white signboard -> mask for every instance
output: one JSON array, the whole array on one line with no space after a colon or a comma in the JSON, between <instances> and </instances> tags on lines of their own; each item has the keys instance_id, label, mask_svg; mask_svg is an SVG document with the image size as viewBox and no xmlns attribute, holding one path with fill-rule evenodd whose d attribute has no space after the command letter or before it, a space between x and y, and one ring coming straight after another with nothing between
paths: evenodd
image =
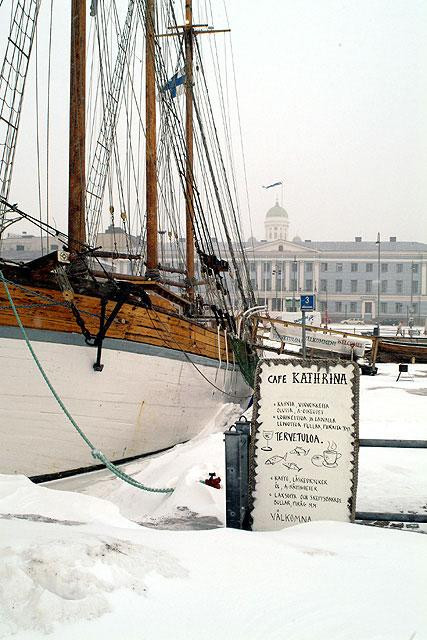
<instances>
[{"instance_id":1,"label":"white signboard","mask_svg":"<svg viewBox=\"0 0 427 640\"><path fill-rule=\"evenodd\" d=\"M357 338L350 335L346 336L311 331L307 328L306 333L306 344L307 348L311 348L330 351L336 353L351 355L352 351L355 357L363 357L365 351L366 341L361 338ZM275 324L272 328L270 334L270 340L276 340L280 339L288 344L302 346L302 330L300 327L286 326Z\"/></svg>"},{"instance_id":2,"label":"white signboard","mask_svg":"<svg viewBox=\"0 0 427 640\"><path fill-rule=\"evenodd\" d=\"M259 362L257 370L251 457L251 503L252 529L257 531L281 529L288 526L318 520L350 521L354 518L357 472L358 410L359 369L354 363L337 361L312 361L267 359Z\"/></svg>"}]
</instances>

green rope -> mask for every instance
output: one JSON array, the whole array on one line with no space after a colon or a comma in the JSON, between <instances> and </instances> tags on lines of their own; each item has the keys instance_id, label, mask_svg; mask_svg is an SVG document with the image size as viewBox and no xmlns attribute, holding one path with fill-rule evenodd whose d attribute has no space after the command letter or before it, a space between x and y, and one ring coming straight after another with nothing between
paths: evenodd
<instances>
[{"instance_id":1,"label":"green rope","mask_svg":"<svg viewBox=\"0 0 427 640\"><path fill-rule=\"evenodd\" d=\"M79 427L71 415L52 385L38 358L33 349L9 290L6 280L0 268L0 278L2 281L11 307L28 348L39 370L51 392L72 425L90 449L92 457L103 464L118 478L137 488L150 492L161 493L171 493L175 490L171 488L164 489L147 487L122 471L111 462L100 450L96 449L84 432Z\"/></svg>"}]
</instances>

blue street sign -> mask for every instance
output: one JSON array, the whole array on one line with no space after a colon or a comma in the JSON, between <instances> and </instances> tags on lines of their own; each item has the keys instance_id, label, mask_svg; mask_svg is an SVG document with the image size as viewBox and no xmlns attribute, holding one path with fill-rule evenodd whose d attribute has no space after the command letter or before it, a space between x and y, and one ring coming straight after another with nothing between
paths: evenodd
<instances>
[{"instance_id":1,"label":"blue street sign","mask_svg":"<svg viewBox=\"0 0 427 640\"><path fill-rule=\"evenodd\" d=\"M315 296L311 294L309 295L301 295L300 298L300 309L303 311L314 311L315 309Z\"/></svg>"}]
</instances>

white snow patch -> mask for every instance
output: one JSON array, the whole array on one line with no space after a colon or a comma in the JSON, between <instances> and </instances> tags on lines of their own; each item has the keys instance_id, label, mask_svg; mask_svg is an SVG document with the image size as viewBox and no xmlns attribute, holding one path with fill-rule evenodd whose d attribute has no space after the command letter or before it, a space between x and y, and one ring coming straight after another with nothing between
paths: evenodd
<instances>
[{"instance_id":1,"label":"white snow patch","mask_svg":"<svg viewBox=\"0 0 427 640\"><path fill-rule=\"evenodd\" d=\"M36 485L24 476L0 475L0 514L36 514L43 517L66 521L79 522L91 522L108 523L108 525L130 527L129 521L120 514L120 509L109 501L87 495L83 496L70 491L59 492L52 489Z\"/></svg>"},{"instance_id":2,"label":"white snow patch","mask_svg":"<svg viewBox=\"0 0 427 640\"><path fill-rule=\"evenodd\" d=\"M0 551L0 609L2 613L0 627L0 638L26 630L48 633L53 632L58 624L94 619L113 610L108 595L123 589L142 596L147 590L146 577L153 572L165 578L184 577L188 574L171 554L139 543L133 543L108 535L89 535L75 529L65 533L63 525L54 525L52 530L46 529L40 539L35 542L31 539L31 532L36 526L48 527L53 525L44 525L28 522L20 525L20 543L2 547ZM22 539L22 530L25 526L28 534ZM10 530L15 526L8 522Z\"/></svg>"}]
</instances>

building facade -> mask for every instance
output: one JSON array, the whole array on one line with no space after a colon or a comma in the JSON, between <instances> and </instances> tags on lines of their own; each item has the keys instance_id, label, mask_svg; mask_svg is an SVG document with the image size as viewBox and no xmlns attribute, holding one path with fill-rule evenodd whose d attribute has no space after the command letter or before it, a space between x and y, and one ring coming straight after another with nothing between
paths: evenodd
<instances>
[{"instance_id":1,"label":"building facade","mask_svg":"<svg viewBox=\"0 0 427 640\"><path fill-rule=\"evenodd\" d=\"M427 317L427 244L419 242L402 242L393 237L377 242L364 241L360 236L349 242L316 242L296 237L291 241L279 236L273 239L271 235L271 218L268 211L265 222L265 234L268 240L257 242L252 239L247 249L251 280L258 303L267 305L269 310L275 311L296 309L299 305L299 296L305 293L316 293L317 309L332 322L355 318L368 322L375 321L379 318L380 322L409 322L410 318L423 325ZM290 223L287 213L276 202L274 219L279 220L280 213L277 209L282 209L282 219Z\"/></svg>"}]
</instances>

